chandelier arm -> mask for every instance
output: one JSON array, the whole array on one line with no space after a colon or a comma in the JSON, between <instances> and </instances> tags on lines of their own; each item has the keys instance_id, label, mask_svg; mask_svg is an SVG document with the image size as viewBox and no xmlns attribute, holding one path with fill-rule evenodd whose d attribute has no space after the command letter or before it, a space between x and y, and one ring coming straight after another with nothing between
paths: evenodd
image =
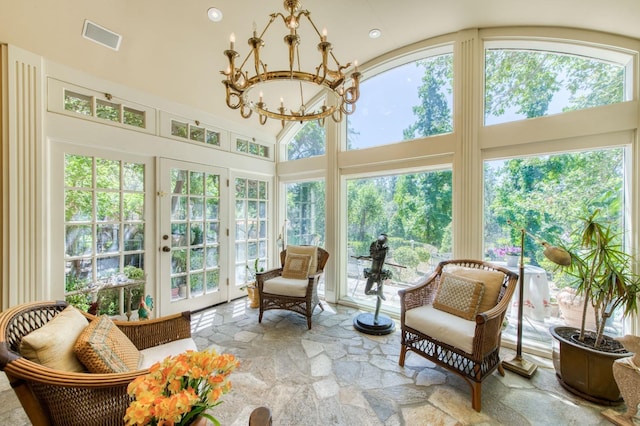
<instances>
[{"instance_id":1,"label":"chandelier arm","mask_svg":"<svg viewBox=\"0 0 640 426\"><path fill-rule=\"evenodd\" d=\"M298 82L300 94L300 103L302 109L305 105L304 96L302 82L300 79ZM299 49L299 43L296 47L297 59L298 71L301 72L300 54ZM304 111L301 111L303 114L304 116Z\"/></svg>"},{"instance_id":2,"label":"chandelier arm","mask_svg":"<svg viewBox=\"0 0 640 426\"><path fill-rule=\"evenodd\" d=\"M335 110L331 115L332 118L334 122L338 123L342 121L343 116L343 112L341 106L340 108L336 108ZM338 114L338 118L336 118L336 111Z\"/></svg>"},{"instance_id":3,"label":"chandelier arm","mask_svg":"<svg viewBox=\"0 0 640 426\"><path fill-rule=\"evenodd\" d=\"M304 15L307 19L316 32L319 37L322 38L322 34L321 33L318 29L315 24L312 20L310 16L310 12L307 10L303 10L298 14L297 18L299 21L300 16L304 14Z\"/></svg>"},{"instance_id":4,"label":"chandelier arm","mask_svg":"<svg viewBox=\"0 0 640 426\"><path fill-rule=\"evenodd\" d=\"M232 92L231 91L228 85L227 84L226 97L226 103L229 108L234 109L238 109L242 104L241 98L239 94L235 92L236 91ZM235 98L236 102L232 102Z\"/></svg>"},{"instance_id":5,"label":"chandelier arm","mask_svg":"<svg viewBox=\"0 0 640 426\"><path fill-rule=\"evenodd\" d=\"M253 110L252 109L247 107L243 102L240 106L240 113L243 118L249 118L252 114Z\"/></svg>"}]
</instances>

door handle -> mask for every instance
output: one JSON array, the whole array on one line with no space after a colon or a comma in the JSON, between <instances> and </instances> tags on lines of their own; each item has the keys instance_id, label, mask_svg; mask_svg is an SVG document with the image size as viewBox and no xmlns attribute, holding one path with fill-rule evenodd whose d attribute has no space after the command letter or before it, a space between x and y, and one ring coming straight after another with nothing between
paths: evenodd
<instances>
[{"instance_id":1,"label":"door handle","mask_svg":"<svg viewBox=\"0 0 640 426\"><path fill-rule=\"evenodd\" d=\"M171 250L172 249L168 246L163 246L162 249L163 252L170 252Z\"/></svg>"}]
</instances>

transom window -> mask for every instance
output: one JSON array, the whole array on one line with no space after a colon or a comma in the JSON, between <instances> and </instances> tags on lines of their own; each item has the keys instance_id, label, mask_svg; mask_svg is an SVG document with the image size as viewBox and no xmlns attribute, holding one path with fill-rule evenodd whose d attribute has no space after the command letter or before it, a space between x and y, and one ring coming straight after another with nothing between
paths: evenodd
<instances>
[{"instance_id":1,"label":"transom window","mask_svg":"<svg viewBox=\"0 0 640 426\"><path fill-rule=\"evenodd\" d=\"M356 110L347 120L347 149L352 150L372 147L402 141L452 132L453 126L453 54L447 53L422 59L393 68L361 82L361 96L357 103Z\"/></svg>"},{"instance_id":2,"label":"transom window","mask_svg":"<svg viewBox=\"0 0 640 426\"><path fill-rule=\"evenodd\" d=\"M574 47L575 52L560 52L550 48L560 49L561 45L548 43L530 43L531 48L502 47L493 43L488 43L485 52L485 124L489 125L567 112L616 103L626 100L627 67L631 64L631 56L592 49L580 50ZM519 46L528 46L525 41Z\"/></svg>"}]
</instances>

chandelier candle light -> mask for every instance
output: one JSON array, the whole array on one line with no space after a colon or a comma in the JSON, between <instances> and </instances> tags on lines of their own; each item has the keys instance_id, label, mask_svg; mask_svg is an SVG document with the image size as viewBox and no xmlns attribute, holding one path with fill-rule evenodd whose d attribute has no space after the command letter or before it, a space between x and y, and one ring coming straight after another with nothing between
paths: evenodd
<instances>
[{"instance_id":1,"label":"chandelier candle light","mask_svg":"<svg viewBox=\"0 0 640 426\"><path fill-rule=\"evenodd\" d=\"M251 50L238 68L236 58L240 56L235 50L235 35L231 33L229 49L223 52L228 59L228 68L221 72L226 78L222 81L226 89L226 103L229 108L239 109L242 118L249 118L254 111L259 115L259 122L264 125L268 118L280 120L284 127L285 121L306 121L317 120L323 125L326 117L331 116L334 121L340 122L344 115L351 115L355 110L355 104L359 97L359 85L360 75L356 61L350 77L352 81L351 86L345 87L346 77L345 72L352 64L341 65L333 54L331 43L327 41L326 29L321 33L311 19L309 10L300 10L301 4L300 0L283 0L284 7L288 13L288 17L281 13L271 13L269 22L259 36L254 22L253 35L247 40ZM288 50L288 69L269 71L261 58L261 49L266 45L263 38L273 22L279 17L283 20L288 32L283 38ZM303 17L307 19L320 40L316 47L320 54L320 64L311 72L301 70L299 26ZM267 91L266 83L279 82L295 83L299 92L299 104L286 107L282 94L278 107L270 109L265 100ZM310 95L303 90L304 85L314 85L328 94L325 103L317 110L308 110L306 104L317 96L317 92ZM329 67L331 58L334 69ZM255 91L259 92L256 97Z\"/></svg>"}]
</instances>

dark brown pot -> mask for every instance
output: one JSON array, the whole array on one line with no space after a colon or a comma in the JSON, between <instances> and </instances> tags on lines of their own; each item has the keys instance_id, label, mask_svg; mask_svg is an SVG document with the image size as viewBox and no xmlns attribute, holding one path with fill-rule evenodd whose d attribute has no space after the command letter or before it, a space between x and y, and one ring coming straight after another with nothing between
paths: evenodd
<instances>
[{"instance_id":1,"label":"dark brown pot","mask_svg":"<svg viewBox=\"0 0 640 426\"><path fill-rule=\"evenodd\" d=\"M615 360L632 355L631 353L626 351L614 353L599 351L574 342L571 338L563 337L569 335L579 335L579 329L563 326L553 326L548 329L555 340L553 346L553 361L557 377L561 385L570 392L588 400L603 405L616 405L623 402L621 395L613 375L612 367Z\"/></svg>"}]
</instances>

